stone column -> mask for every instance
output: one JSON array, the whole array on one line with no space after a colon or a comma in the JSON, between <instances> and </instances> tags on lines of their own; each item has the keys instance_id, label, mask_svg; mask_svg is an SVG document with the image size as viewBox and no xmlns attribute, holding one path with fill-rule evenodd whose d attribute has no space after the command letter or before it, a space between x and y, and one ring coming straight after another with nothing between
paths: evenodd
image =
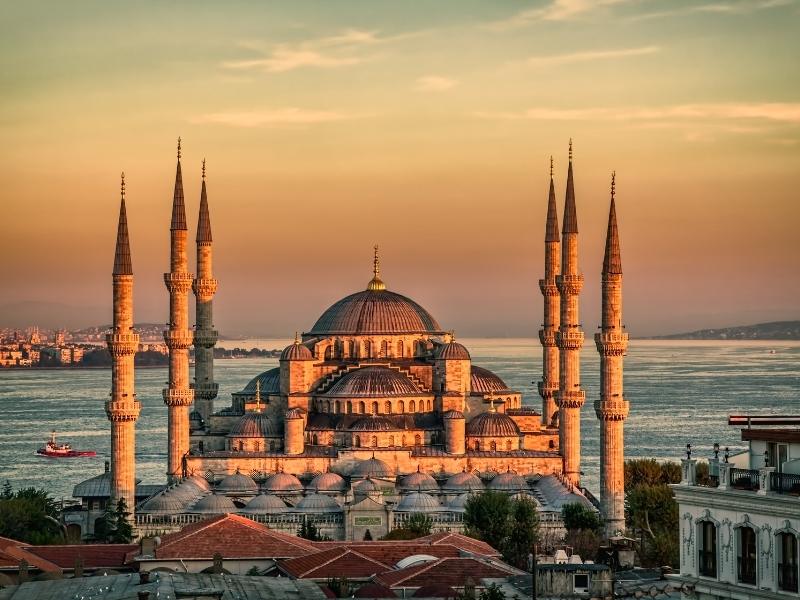
<instances>
[{"instance_id":1,"label":"stone column","mask_svg":"<svg viewBox=\"0 0 800 600\"><path fill-rule=\"evenodd\" d=\"M169 329L164 332L164 338L169 351L169 376L168 387L163 390L163 399L168 408L168 461L167 476L170 483L182 477L182 459L189 451L189 427L188 410L193 400L193 391L190 387L189 376L189 349L193 341L193 335L188 326L188 293L192 285L193 277L188 271L187 246L187 230L183 192L180 158L180 141L179 139L177 165L170 235L171 247L170 272L164 274L164 281L170 295Z\"/></svg>"},{"instance_id":2,"label":"stone column","mask_svg":"<svg viewBox=\"0 0 800 600\"><path fill-rule=\"evenodd\" d=\"M443 418L445 433L445 438L446 450L448 454L461 455L465 454L466 449L465 440L465 417L462 411L451 410L443 413Z\"/></svg>"}]
</instances>

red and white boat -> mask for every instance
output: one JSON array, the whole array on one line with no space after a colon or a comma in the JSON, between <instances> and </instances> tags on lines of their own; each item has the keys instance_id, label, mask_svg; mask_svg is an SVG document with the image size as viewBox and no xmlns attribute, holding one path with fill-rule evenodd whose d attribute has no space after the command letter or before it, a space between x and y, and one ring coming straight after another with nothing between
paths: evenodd
<instances>
[{"instance_id":1,"label":"red and white boat","mask_svg":"<svg viewBox=\"0 0 800 600\"><path fill-rule=\"evenodd\" d=\"M56 441L56 432L52 430L50 438L45 444L43 448L37 449L36 453L43 456L55 458L78 457L95 457L97 452L89 450L74 450L70 445L65 443L59 445Z\"/></svg>"}]
</instances>

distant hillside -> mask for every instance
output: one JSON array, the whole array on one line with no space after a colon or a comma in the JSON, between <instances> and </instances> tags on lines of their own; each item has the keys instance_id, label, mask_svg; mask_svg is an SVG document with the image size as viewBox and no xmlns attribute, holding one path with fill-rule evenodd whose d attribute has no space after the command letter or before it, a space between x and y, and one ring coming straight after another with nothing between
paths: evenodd
<instances>
[{"instance_id":1,"label":"distant hillside","mask_svg":"<svg viewBox=\"0 0 800 600\"><path fill-rule=\"evenodd\" d=\"M655 336L651 339L678 339L701 340L800 340L800 321L778 321L753 325L714 329L704 329L691 332L660 336Z\"/></svg>"}]
</instances>

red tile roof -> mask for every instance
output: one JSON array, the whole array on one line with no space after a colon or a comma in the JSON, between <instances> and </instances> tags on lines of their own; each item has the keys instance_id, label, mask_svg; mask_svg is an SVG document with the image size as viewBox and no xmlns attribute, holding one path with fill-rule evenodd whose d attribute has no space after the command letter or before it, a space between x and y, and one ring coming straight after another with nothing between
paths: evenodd
<instances>
[{"instance_id":1,"label":"red tile roof","mask_svg":"<svg viewBox=\"0 0 800 600\"><path fill-rule=\"evenodd\" d=\"M294 578L303 578L326 579L330 577L346 577L350 579L365 579L377 574L391 569L391 564L380 562L354 549L346 547L338 547L283 561L279 565L281 570Z\"/></svg>"},{"instance_id":2,"label":"red tile roof","mask_svg":"<svg viewBox=\"0 0 800 600\"><path fill-rule=\"evenodd\" d=\"M447 532L440 532L412 540L416 542L428 542L435 545L442 544L449 544L467 552L480 555L497 557L502 556L500 552L487 543L482 541L459 533Z\"/></svg>"},{"instance_id":3,"label":"red tile roof","mask_svg":"<svg viewBox=\"0 0 800 600\"><path fill-rule=\"evenodd\" d=\"M76 558L82 557L84 569L109 568L117 568L125 566L127 562L126 555L137 550L139 545L133 544L87 544L83 545L59 545L37 546L26 546L24 549L64 569L74 569Z\"/></svg>"},{"instance_id":4,"label":"red tile roof","mask_svg":"<svg viewBox=\"0 0 800 600\"><path fill-rule=\"evenodd\" d=\"M188 525L179 532L165 535L155 550L155 559L177 558L190 559L210 559L217 551L224 558L265 557L274 558L288 558L306 555L319 550L312 542L295 536L275 531L262 524L234 514L226 514Z\"/></svg>"},{"instance_id":5,"label":"red tile roof","mask_svg":"<svg viewBox=\"0 0 800 600\"><path fill-rule=\"evenodd\" d=\"M418 588L430 584L434 579L437 583L453 587L463 587L466 581L470 579L476 583L485 578L503 578L508 576L521 574L522 572L502 562L470 557L452 558L448 557L403 569L387 572L375 577L376 582L393 588L398 587Z\"/></svg>"},{"instance_id":6,"label":"red tile roof","mask_svg":"<svg viewBox=\"0 0 800 600\"><path fill-rule=\"evenodd\" d=\"M26 560L29 565L34 568L44 572L51 572L62 573L61 568L57 565L28 551L26 543L4 537L0 537L0 568L13 569L18 569L21 561Z\"/></svg>"}]
</instances>

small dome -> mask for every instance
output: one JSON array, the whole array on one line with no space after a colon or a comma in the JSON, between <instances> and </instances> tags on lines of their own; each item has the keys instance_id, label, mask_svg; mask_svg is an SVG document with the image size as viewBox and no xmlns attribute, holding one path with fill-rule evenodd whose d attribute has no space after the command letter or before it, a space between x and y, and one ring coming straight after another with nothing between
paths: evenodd
<instances>
[{"instance_id":1,"label":"small dome","mask_svg":"<svg viewBox=\"0 0 800 600\"><path fill-rule=\"evenodd\" d=\"M303 419L303 411L297 407L293 407L295 408L288 409L285 414L285 419Z\"/></svg>"},{"instance_id":2,"label":"small dome","mask_svg":"<svg viewBox=\"0 0 800 600\"><path fill-rule=\"evenodd\" d=\"M198 475L192 475L181 482L185 484L190 484L198 488L199 490L207 492L207 491L211 491L212 487L211 485L205 478Z\"/></svg>"},{"instance_id":3,"label":"small dome","mask_svg":"<svg viewBox=\"0 0 800 600\"><path fill-rule=\"evenodd\" d=\"M311 482L309 486L309 489L315 492L343 492L346 488L346 484L343 478L336 473L331 472L327 472L316 476Z\"/></svg>"},{"instance_id":4,"label":"small dome","mask_svg":"<svg viewBox=\"0 0 800 600\"><path fill-rule=\"evenodd\" d=\"M379 366L368 366L351 371L340 378L324 395L329 396L381 398L396 396L412 396L421 394L422 390L406 376L398 371L387 367Z\"/></svg>"},{"instance_id":5,"label":"small dome","mask_svg":"<svg viewBox=\"0 0 800 600\"><path fill-rule=\"evenodd\" d=\"M246 506L238 512L250 514L284 513L288 508L285 502L275 495L260 494L248 502Z\"/></svg>"},{"instance_id":6,"label":"small dome","mask_svg":"<svg viewBox=\"0 0 800 600\"><path fill-rule=\"evenodd\" d=\"M475 393L504 392L511 391L503 380L496 374L484 368L472 365L471 368L471 390Z\"/></svg>"},{"instance_id":7,"label":"small dome","mask_svg":"<svg viewBox=\"0 0 800 600\"><path fill-rule=\"evenodd\" d=\"M253 479L237 471L236 473L227 476L222 479L216 487L216 492L231 493L256 493L258 490L258 486Z\"/></svg>"},{"instance_id":8,"label":"small dome","mask_svg":"<svg viewBox=\"0 0 800 600\"><path fill-rule=\"evenodd\" d=\"M156 495L149 499L138 508L137 512L152 514L176 514L185 512L187 505L186 499L180 496L175 494L170 490L166 490Z\"/></svg>"},{"instance_id":9,"label":"small dome","mask_svg":"<svg viewBox=\"0 0 800 600\"><path fill-rule=\"evenodd\" d=\"M446 491L479 491L484 489L483 482L477 476L470 472L465 471L454 475L449 478L442 487Z\"/></svg>"},{"instance_id":10,"label":"small dome","mask_svg":"<svg viewBox=\"0 0 800 600\"><path fill-rule=\"evenodd\" d=\"M516 423L508 416L502 413L489 411L489 412L480 413L467 424L466 432L468 436L507 437L514 437L519 436L520 431Z\"/></svg>"},{"instance_id":11,"label":"small dome","mask_svg":"<svg viewBox=\"0 0 800 600\"><path fill-rule=\"evenodd\" d=\"M472 495L471 493L462 493L454 498L448 503L448 507L454 510L464 510L467 502Z\"/></svg>"},{"instance_id":12,"label":"small dome","mask_svg":"<svg viewBox=\"0 0 800 600\"><path fill-rule=\"evenodd\" d=\"M377 478L385 478L394 476L394 472L387 463L373 456L372 458L359 462L352 471L351 476L355 478L366 478L370 477Z\"/></svg>"},{"instance_id":13,"label":"small dome","mask_svg":"<svg viewBox=\"0 0 800 600\"><path fill-rule=\"evenodd\" d=\"M395 423L388 417L377 415L373 415L358 420L350 426L350 431L393 431L399 429Z\"/></svg>"},{"instance_id":14,"label":"small dome","mask_svg":"<svg viewBox=\"0 0 800 600\"><path fill-rule=\"evenodd\" d=\"M464 419L465 417L463 412L455 410L449 410L443 414L443 419Z\"/></svg>"},{"instance_id":15,"label":"small dome","mask_svg":"<svg viewBox=\"0 0 800 600\"><path fill-rule=\"evenodd\" d=\"M461 344L454 341L438 346L435 356L437 359L446 360L471 360L471 357L466 347Z\"/></svg>"},{"instance_id":16,"label":"small dome","mask_svg":"<svg viewBox=\"0 0 800 600\"><path fill-rule=\"evenodd\" d=\"M264 490L271 492L283 493L294 492L300 492L304 489L298 478L293 475L288 473L281 472L273 475L268 478L264 485Z\"/></svg>"},{"instance_id":17,"label":"small dome","mask_svg":"<svg viewBox=\"0 0 800 600\"><path fill-rule=\"evenodd\" d=\"M202 417L197 410L193 410L189 415L189 421L190 429L193 430L202 429L204 424Z\"/></svg>"},{"instance_id":18,"label":"small dome","mask_svg":"<svg viewBox=\"0 0 800 600\"><path fill-rule=\"evenodd\" d=\"M493 490L513 491L528 490L529 488L527 480L523 477L509 471L504 473L500 473L491 480L488 487Z\"/></svg>"},{"instance_id":19,"label":"small dome","mask_svg":"<svg viewBox=\"0 0 800 600\"><path fill-rule=\"evenodd\" d=\"M265 414L261 412L248 412L243 415L232 429L228 435L230 437L261 438L278 435L276 426L271 419Z\"/></svg>"},{"instance_id":20,"label":"small dome","mask_svg":"<svg viewBox=\"0 0 800 600\"><path fill-rule=\"evenodd\" d=\"M315 360L313 355L309 348L299 342L299 340L295 340L295 342L284 349L280 358L281 361L310 361Z\"/></svg>"},{"instance_id":21,"label":"small dome","mask_svg":"<svg viewBox=\"0 0 800 600\"><path fill-rule=\"evenodd\" d=\"M257 382L260 382L260 391L262 395L280 394L280 367L275 367L264 372L252 379L239 394L252 396L255 395Z\"/></svg>"},{"instance_id":22,"label":"small dome","mask_svg":"<svg viewBox=\"0 0 800 600\"><path fill-rule=\"evenodd\" d=\"M361 494L366 494L376 492L380 489L378 485L371 479L367 478L354 484L353 487L354 492Z\"/></svg>"},{"instance_id":23,"label":"small dome","mask_svg":"<svg viewBox=\"0 0 800 600\"><path fill-rule=\"evenodd\" d=\"M396 511L401 512L428 512L440 510L442 507L434 497L426 493L418 492L413 492L404 496L397 506Z\"/></svg>"},{"instance_id":24,"label":"small dome","mask_svg":"<svg viewBox=\"0 0 800 600\"><path fill-rule=\"evenodd\" d=\"M190 511L194 513L211 514L223 514L236 512L237 508L231 499L223 495L211 494L199 500Z\"/></svg>"},{"instance_id":25,"label":"small dome","mask_svg":"<svg viewBox=\"0 0 800 600\"><path fill-rule=\"evenodd\" d=\"M439 486L435 479L430 474L418 471L405 476L402 480L401 485L402 489L417 491L432 491L439 492Z\"/></svg>"},{"instance_id":26,"label":"small dome","mask_svg":"<svg viewBox=\"0 0 800 600\"><path fill-rule=\"evenodd\" d=\"M321 494L312 493L304 497L296 506L297 510L305 512L340 512L341 508L337 502L329 496Z\"/></svg>"}]
</instances>

